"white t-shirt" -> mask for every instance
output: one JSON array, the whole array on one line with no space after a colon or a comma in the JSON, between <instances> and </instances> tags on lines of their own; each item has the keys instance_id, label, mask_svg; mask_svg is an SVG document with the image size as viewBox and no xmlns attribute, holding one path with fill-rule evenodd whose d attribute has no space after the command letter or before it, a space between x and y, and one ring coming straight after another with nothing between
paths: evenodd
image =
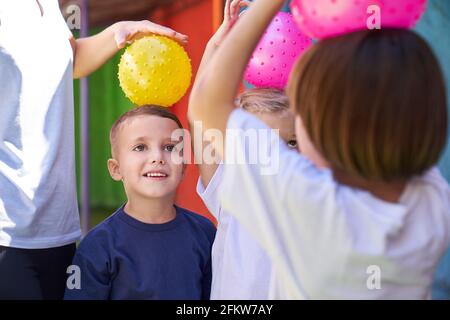
<instances>
[{"instance_id":1,"label":"white t-shirt","mask_svg":"<svg viewBox=\"0 0 450 320\"><path fill-rule=\"evenodd\" d=\"M450 188L435 167L422 176L411 179L399 202L394 204L383 201L362 190L336 183L330 170L318 169L303 156L290 150L277 139L260 138L257 142L257 148L265 157L277 159L278 174L261 174L261 164L228 164L236 157L249 156L249 146L242 135L231 134L227 130L226 147L226 165L220 192L222 208L235 216L257 239L271 256L278 286L272 293L271 298L296 299L424 299L430 297L430 288L436 264L450 242ZM270 130L261 121L244 111L237 108L231 115L228 124L228 129L238 129L245 131L249 129Z\"/></svg>"},{"instance_id":2,"label":"white t-shirt","mask_svg":"<svg viewBox=\"0 0 450 320\"><path fill-rule=\"evenodd\" d=\"M235 218L221 208L218 192L223 175L223 165L219 165L206 189L199 178L197 186L197 192L210 211L218 221L216 234L212 249L212 273L211 296L211 300L267 300L269 297L269 292L271 277L271 263L269 257L256 241L242 226Z\"/></svg>"},{"instance_id":3,"label":"white t-shirt","mask_svg":"<svg viewBox=\"0 0 450 320\"><path fill-rule=\"evenodd\" d=\"M76 192L74 142L73 79L73 54L69 39L71 34L60 12L57 0L40 1L43 9L43 17L36 1L25 1L8 0L0 2L0 177L0 245L21 248L48 248L60 246L77 241L81 237Z\"/></svg>"}]
</instances>

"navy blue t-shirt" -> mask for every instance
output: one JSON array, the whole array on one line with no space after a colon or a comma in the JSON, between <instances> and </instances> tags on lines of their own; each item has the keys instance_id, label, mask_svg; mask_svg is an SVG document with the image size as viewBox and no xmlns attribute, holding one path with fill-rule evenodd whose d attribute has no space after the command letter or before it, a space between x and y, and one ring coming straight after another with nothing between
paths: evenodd
<instances>
[{"instance_id":1,"label":"navy blue t-shirt","mask_svg":"<svg viewBox=\"0 0 450 320\"><path fill-rule=\"evenodd\" d=\"M211 283L211 248L215 234L215 226L206 218L176 206L176 218L168 223L160 224L147 224L139 221L125 213L122 206L113 215L91 230L80 244L72 263L80 268L81 282L81 289L72 289L66 288L65 299L209 299Z\"/></svg>"}]
</instances>

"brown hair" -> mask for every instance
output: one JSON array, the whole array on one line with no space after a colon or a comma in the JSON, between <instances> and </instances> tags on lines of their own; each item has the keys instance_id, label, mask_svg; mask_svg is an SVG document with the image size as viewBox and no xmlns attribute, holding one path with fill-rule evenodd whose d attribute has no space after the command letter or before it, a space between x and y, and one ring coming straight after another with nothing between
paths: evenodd
<instances>
[{"instance_id":1,"label":"brown hair","mask_svg":"<svg viewBox=\"0 0 450 320\"><path fill-rule=\"evenodd\" d=\"M255 88L244 91L238 98L237 103L243 109L252 113L276 113L289 110L289 100L286 94L282 91L277 89L271 88Z\"/></svg>"},{"instance_id":2,"label":"brown hair","mask_svg":"<svg viewBox=\"0 0 450 320\"><path fill-rule=\"evenodd\" d=\"M422 173L437 162L446 142L448 122L446 104L446 92L443 77L438 63L429 46L413 31L396 29L384 29L382 30L365 30L321 41L304 54L293 70L288 89L289 96L296 113L300 116L313 144L328 161L333 169L340 170L353 176L384 181L403 180Z\"/></svg>"},{"instance_id":3,"label":"brown hair","mask_svg":"<svg viewBox=\"0 0 450 320\"><path fill-rule=\"evenodd\" d=\"M135 117L145 115L156 116L173 120L177 124L179 128L184 129L178 117L174 113L170 112L167 108L155 105L144 105L142 106L136 107L126 112L120 116L112 126L110 132L110 141L113 157L115 152L116 146L117 134L124 123L129 120Z\"/></svg>"}]
</instances>

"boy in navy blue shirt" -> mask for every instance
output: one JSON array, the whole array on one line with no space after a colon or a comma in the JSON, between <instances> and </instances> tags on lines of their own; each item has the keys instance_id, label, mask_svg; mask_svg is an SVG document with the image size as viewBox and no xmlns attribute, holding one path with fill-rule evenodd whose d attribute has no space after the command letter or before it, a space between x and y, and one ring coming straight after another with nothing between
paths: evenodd
<instances>
[{"instance_id":1,"label":"boy in navy blue shirt","mask_svg":"<svg viewBox=\"0 0 450 320\"><path fill-rule=\"evenodd\" d=\"M129 111L121 116L112 127L110 134L112 157L108 162L108 169L114 180L123 182L128 201L111 216L92 230L80 244L72 264L80 268L81 284L80 288L66 288L65 299L209 299L211 280L211 248L215 233L215 227L208 219L174 205L176 189L183 176L184 170L181 133L174 141L173 131L183 128L178 118L164 108L153 106L142 106Z\"/></svg>"}]
</instances>

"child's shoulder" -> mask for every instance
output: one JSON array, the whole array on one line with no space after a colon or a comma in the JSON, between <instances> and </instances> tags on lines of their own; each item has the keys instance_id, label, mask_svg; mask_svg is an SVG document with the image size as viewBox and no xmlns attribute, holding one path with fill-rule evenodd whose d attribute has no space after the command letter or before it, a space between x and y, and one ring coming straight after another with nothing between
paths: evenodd
<instances>
[{"instance_id":1,"label":"child's shoulder","mask_svg":"<svg viewBox=\"0 0 450 320\"><path fill-rule=\"evenodd\" d=\"M421 176L415 177L414 182L431 185L440 189L447 191L449 190L449 185L445 178L443 177L441 172L438 167L432 167Z\"/></svg>"},{"instance_id":2,"label":"child's shoulder","mask_svg":"<svg viewBox=\"0 0 450 320\"><path fill-rule=\"evenodd\" d=\"M115 228L118 212L122 209L120 208L111 215L88 232L81 242L80 241L79 249L83 250L84 247L101 246L101 247L109 243L114 239Z\"/></svg>"},{"instance_id":3,"label":"child's shoulder","mask_svg":"<svg viewBox=\"0 0 450 320\"><path fill-rule=\"evenodd\" d=\"M409 188L415 191L415 195L420 198L425 200L431 197L434 199L433 202L441 202L445 203L446 208L450 203L450 187L448 183L442 175L440 171L437 167L433 167L423 174L423 175L412 178L409 183Z\"/></svg>"},{"instance_id":4,"label":"child's shoulder","mask_svg":"<svg viewBox=\"0 0 450 320\"><path fill-rule=\"evenodd\" d=\"M201 228L201 229L209 235L212 235L213 238L216 230L216 228L212 222L207 218L199 214L178 206L176 206L178 214L182 214L190 224L194 225Z\"/></svg>"}]
</instances>

